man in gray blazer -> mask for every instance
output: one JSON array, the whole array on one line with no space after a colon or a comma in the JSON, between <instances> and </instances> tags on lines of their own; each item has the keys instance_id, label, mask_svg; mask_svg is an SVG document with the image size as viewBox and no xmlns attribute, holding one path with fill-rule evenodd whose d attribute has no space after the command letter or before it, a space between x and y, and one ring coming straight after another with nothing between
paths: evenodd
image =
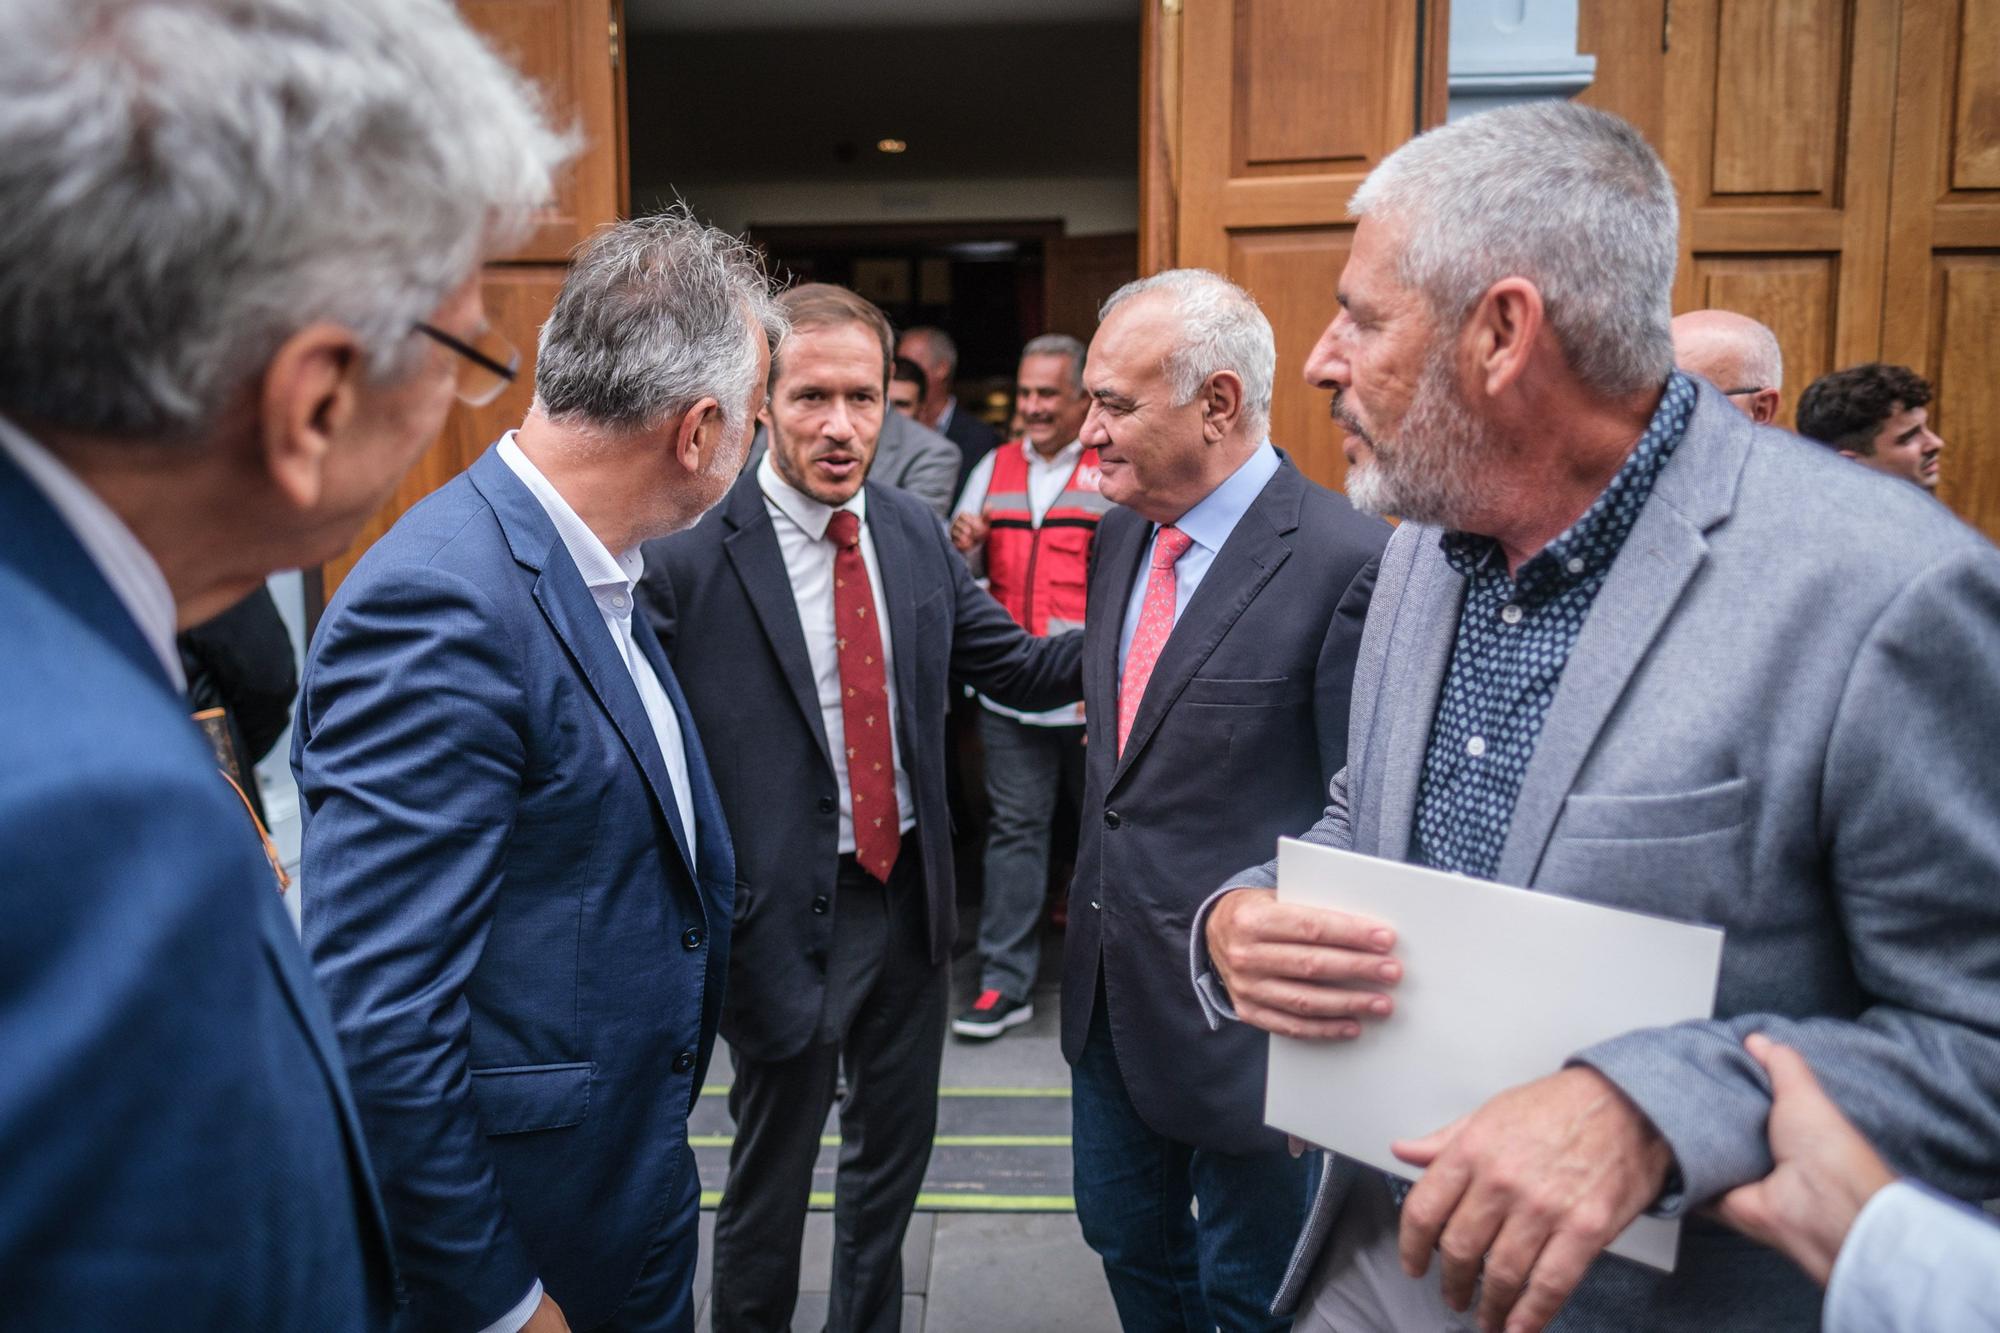
<instances>
[{"instance_id":1,"label":"man in gray blazer","mask_svg":"<svg viewBox=\"0 0 2000 1333\"><path fill-rule=\"evenodd\" d=\"M1667 319L1678 232L1673 186L1650 147L1622 120L1568 103L1540 103L1477 116L1421 137L1384 161L1353 198L1359 224L1332 322L1306 366L1349 435L1348 493L1358 506L1405 517L1385 553L1357 664L1346 767L1310 840L1601 903L1721 926L1728 932L1714 1018L1613 1038L1446 1128L1415 1124L1397 1154L1427 1172L1401 1205L1380 1174L1332 1160L1280 1302L1299 1306L1299 1329L1465 1327L1524 1329L1816 1329L1819 1293L1786 1259L1703 1218L1703 1206L1768 1172L1769 1081L1742 1042L1754 1030L1794 1048L1897 1171L1964 1198L2000 1191L2000 760L1990 739L2000 707L2000 552L1922 495L1745 418L1714 389L1675 372ZM1308 1038L1395 1041L1393 930L1274 900L1270 866L1234 876L1193 926L1195 988L1222 1018ZM1598 1256L1608 1240L1643 1210L1688 1218L1675 1274Z\"/></svg>"}]
</instances>

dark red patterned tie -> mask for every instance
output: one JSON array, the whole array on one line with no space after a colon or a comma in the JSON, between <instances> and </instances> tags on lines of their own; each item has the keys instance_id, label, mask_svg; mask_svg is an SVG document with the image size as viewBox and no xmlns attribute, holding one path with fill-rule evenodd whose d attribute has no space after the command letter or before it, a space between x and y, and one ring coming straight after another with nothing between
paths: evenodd
<instances>
[{"instance_id":1,"label":"dark red patterned tie","mask_svg":"<svg viewBox=\"0 0 2000 1333\"><path fill-rule=\"evenodd\" d=\"M900 850L900 822L894 778L890 712L877 609L859 543L860 520L853 512L838 509L830 516L826 537L835 544L834 581L835 626L856 863L886 884Z\"/></svg>"}]
</instances>

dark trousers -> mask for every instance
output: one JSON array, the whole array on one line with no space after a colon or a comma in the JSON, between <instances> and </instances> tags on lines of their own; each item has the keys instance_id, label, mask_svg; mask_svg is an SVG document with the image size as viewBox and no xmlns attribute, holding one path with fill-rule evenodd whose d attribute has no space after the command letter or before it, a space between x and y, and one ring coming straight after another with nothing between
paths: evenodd
<instances>
[{"instance_id":1,"label":"dark trousers","mask_svg":"<svg viewBox=\"0 0 2000 1333\"><path fill-rule=\"evenodd\" d=\"M983 962L980 989L997 990L1014 1002L1028 1000L1039 968L1041 916L1048 883L1051 833L1059 796L1066 791L1080 796L1084 771L1084 727L1029 724L979 708L991 818L984 860L984 887L977 946Z\"/></svg>"},{"instance_id":2,"label":"dark trousers","mask_svg":"<svg viewBox=\"0 0 2000 1333\"><path fill-rule=\"evenodd\" d=\"M1101 983L1085 1046L1073 1069L1073 1160L1077 1215L1086 1241L1102 1260L1122 1326L1129 1333L1208 1333L1218 1328L1234 1333L1289 1329L1290 1321L1268 1315L1309 1206L1319 1154L1293 1159L1286 1150L1236 1155L1192 1147L1157 1134L1141 1119L1129 1096L1112 1043Z\"/></svg>"},{"instance_id":3,"label":"dark trousers","mask_svg":"<svg viewBox=\"0 0 2000 1333\"><path fill-rule=\"evenodd\" d=\"M692 1333L694 1322L692 1290L697 1258L700 1184L691 1149L682 1147L686 1160L678 1173L674 1201L636 1281L611 1319L597 1328L600 1333Z\"/></svg>"},{"instance_id":4,"label":"dark trousers","mask_svg":"<svg viewBox=\"0 0 2000 1333\"><path fill-rule=\"evenodd\" d=\"M917 840L908 835L889 884L883 886L842 857L823 1011L815 1041L796 1057L762 1062L735 1053L729 1104L736 1125L729 1178L717 1212L712 1317L715 1333L789 1330L797 1295L801 1246L821 1132L843 1067L848 1089L840 1110L841 1147L836 1177L828 1333L886 1333L901 1326L903 1240L929 1160L937 1115L937 1093L948 997L948 967L929 961Z\"/></svg>"}]
</instances>

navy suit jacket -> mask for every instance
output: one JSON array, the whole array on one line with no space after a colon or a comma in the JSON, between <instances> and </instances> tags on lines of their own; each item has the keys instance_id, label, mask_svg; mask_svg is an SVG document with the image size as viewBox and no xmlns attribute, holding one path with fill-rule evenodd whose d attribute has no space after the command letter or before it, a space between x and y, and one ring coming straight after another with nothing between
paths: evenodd
<instances>
[{"instance_id":1,"label":"navy suit jacket","mask_svg":"<svg viewBox=\"0 0 2000 1333\"><path fill-rule=\"evenodd\" d=\"M811 1041L821 1012L833 923L839 818L837 788L811 666L788 572L754 469L748 470L718 509L690 531L647 544L643 602L678 669L697 717L731 743L719 746L712 762L724 807L744 837L735 896L736 928L723 1032L733 1047L765 1061L789 1058ZM900 751L915 805L931 958L943 964L956 934L952 841L945 791L945 723L951 679L961 680L1014 707L1038 710L1080 697L1080 634L1034 639L974 581L935 513L910 493L868 483L866 510L890 626Z\"/></svg>"},{"instance_id":2,"label":"navy suit jacket","mask_svg":"<svg viewBox=\"0 0 2000 1333\"><path fill-rule=\"evenodd\" d=\"M1246 853L1269 858L1279 836L1295 833L1345 759L1353 669L1387 524L1354 511L1344 498L1309 481L1286 459L1238 522L1187 605L1155 664L1122 756L1117 747L1119 641L1130 592L1151 548L1152 524L1130 509L1113 508L1099 524L1090 579L1085 676L1088 740L1077 866L1066 935L1062 1014L1063 1051L1073 1064L1081 1054L1102 977L1115 1053L1134 1106L1153 1130L1181 1142L1227 1152L1278 1148L1284 1139L1263 1124L1266 1036L1240 1023L1212 1031L1186 979L1190 925L1195 911Z\"/></svg>"},{"instance_id":3,"label":"navy suit jacket","mask_svg":"<svg viewBox=\"0 0 2000 1333\"><path fill-rule=\"evenodd\" d=\"M0 906L0 1318L8 1328L361 1329L386 1327L394 1297L386 1231L331 1027L247 815L136 624L63 520L4 454L0 454Z\"/></svg>"},{"instance_id":4,"label":"navy suit jacket","mask_svg":"<svg viewBox=\"0 0 2000 1333\"><path fill-rule=\"evenodd\" d=\"M304 937L333 1011L384 1188L408 1295L407 1327L479 1329L518 1303L538 1275L578 1329L606 1320L628 1292L693 1166L684 1130L716 1032L728 947L734 856L695 726L660 647L641 622L636 634L680 717L691 780L698 863L690 866L670 782L642 703L588 590L544 509L493 450L409 512L354 567L319 626L306 674L294 753L304 808Z\"/></svg>"}]
</instances>

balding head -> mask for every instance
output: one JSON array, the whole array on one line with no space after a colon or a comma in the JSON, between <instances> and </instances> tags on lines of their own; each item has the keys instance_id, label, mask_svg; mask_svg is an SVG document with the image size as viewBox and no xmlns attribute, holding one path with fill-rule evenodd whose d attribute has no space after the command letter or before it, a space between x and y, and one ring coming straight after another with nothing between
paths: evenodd
<instances>
[{"instance_id":1,"label":"balding head","mask_svg":"<svg viewBox=\"0 0 2000 1333\"><path fill-rule=\"evenodd\" d=\"M1782 354L1775 334L1761 323L1735 312L1711 309L1689 312L1676 317L1671 324L1676 362L1682 371L1708 379L1748 416L1760 423L1774 422L1780 404L1782 381Z\"/></svg>"}]
</instances>

